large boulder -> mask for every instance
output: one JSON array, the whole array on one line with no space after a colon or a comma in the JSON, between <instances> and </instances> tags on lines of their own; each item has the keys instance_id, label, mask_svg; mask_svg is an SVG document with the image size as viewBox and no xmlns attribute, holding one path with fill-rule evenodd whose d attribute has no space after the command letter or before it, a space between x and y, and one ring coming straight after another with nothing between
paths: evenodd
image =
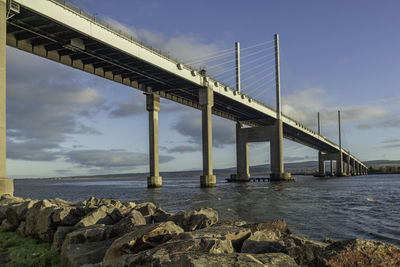
<instances>
[{"instance_id":1,"label":"large boulder","mask_svg":"<svg viewBox=\"0 0 400 267\"><path fill-rule=\"evenodd\" d=\"M241 250L242 253L262 254L267 253L283 253L287 254L293 258L299 265L307 265L311 263L320 256L328 244L326 243L316 241L297 236L292 234L279 239L273 234L271 239L270 231L257 231L252 234L249 238L244 241Z\"/></svg>"},{"instance_id":2,"label":"large boulder","mask_svg":"<svg viewBox=\"0 0 400 267\"><path fill-rule=\"evenodd\" d=\"M118 208L112 207L114 206L108 206L104 205L92 211L75 224L75 227L78 228L86 227L91 225L100 224L104 224L108 225L113 224L117 222L121 219L123 218L123 216Z\"/></svg>"},{"instance_id":3,"label":"large boulder","mask_svg":"<svg viewBox=\"0 0 400 267\"><path fill-rule=\"evenodd\" d=\"M70 206L62 206L56 210L55 211L52 216L52 219L53 223L62 226L72 226L78 223L85 215L85 211L82 207Z\"/></svg>"},{"instance_id":4,"label":"large boulder","mask_svg":"<svg viewBox=\"0 0 400 267\"><path fill-rule=\"evenodd\" d=\"M247 224L243 225L243 227L250 229L252 233L259 231L263 231L264 233L270 237L270 239L277 240L283 237L284 236L291 234L291 232L287 226L285 221L283 220L275 220L277 221L266 222Z\"/></svg>"},{"instance_id":5,"label":"large boulder","mask_svg":"<svg viewBox=\"0 0 400 267\"><path fill-rule=\"evenodd\" d=\"M192 231L203 228L211 226L218 222L218 212L211 208L203 208L193 211L187 212L181 211L174 215L169 218L169 220L174 222L181 227L186 231Z\"/></svg>"},{"instance_id":6,"label":"large boulder","mask_svg":"<svg viewBox=\"0 0 400 267\"><path fill-rule=\"evenodd\" d=\"M60 251L63 243L65 239L67 234L73 231L74 231L75 228L72 226L59 226L56 231L53 237L53 240L51 248L54 251Z\"/></svg>"},{"instance_id":7,"label":"large boulder","mask_svg":"<svg viewBox=\"0 0 400 267\"><path fill-rule=\"evenodd\" d=\"M20 203L24 201L24 199L7 194L5 194L0 196L0 223L4 220L6 219L6 213L9 204L18 203ZM11 225L10 222L9 224Z\"/></svg>"},{"instance_id":8,"label":"large boulder","mask_svg":"<svg viewBox=\"0 0 400 267\"><path fill-rule=\"evenodd\" d=\"M69 244L63 248L60 257L61 267L76 267L81 266L85 264L91 264L100 263L103 258L105 253L114 240L112 238L107 240L75 244Z\"/></svg>"},{"instance_id":9,"label":"large boulder","mask_svg":"<svg viewBox=\"0 0 400 267\"><path fill-rule=\"evenodd\" d=\"M186 232L174 237L170 240L153 248L132 254L127 254L111 259L107 259L102 263L94 266L164 266L170 264L174 258L182 254L189 253L201 253L221 255L234 252L231 241L226 239L208 238L196 238L190 233Z\"/></svg>"},{"instance_id":10,"label":"large boulder","mask_svg":"<svg viewBox=\"0 0 400 267\"><path fill-rule=\"evenodd\" d=\"M112 199L100 198L90 197L89 199L81 202L76 205L79 206L85 209L87 213L88 213L101 207L102 206L111 206L119 210L121 214L125 215L127 213L131 210L137 206L134 202L122 202L118 200Z\"/></svg>"},{"instance_id":11,"label":"large boulder","mask_svg":"<svg viewBox=\"0 0 400 267\"><path fill-rule=\"evenodd\" d=\"M53 235L56 230L56 226L52 224L52 213L59 207L47 200L43 200L36 203L27 211L26 216L25 234L42 240L48 242L52 242Z\"/></svg>"},{"instance_id":12,"label":"large boulder","mask_svg":"<svg viewBox=\"0 0 400 267\"><path fill-rule=\"evenodd\" d=\"M393 245L371 240L359 239L348 240L335 242L327 247L321 257L316 259L311 266L344 266L348 267L363 266L379 266L383 267L396 266L400 266L400 248Z\"/></svg>"},{"instance_id":13,"label":"large boulder","mask_svg":"<svg viewBox=\"0 0 400 267\"><path fill-rule=\"evenodd\" d=\"M26 214L29 209L33 207L34 204L38 202L37 200L28 200L28 201L13 203L8 205L8 207L6 211L6 216L9 222L17 228L21 221L25 221L26 217Z\"/></svg>"},{"instance_id":14,"label":"large boulder","mask_svg":"<svg viewBox=\"0 0 400 267\"><path fill-rule=\"evenodd\" d=\"M145 225L146 221L144 217L140 212L136 210L132 210L131 212L126 215L126 217L122 218L120 221L113 225L108 229L108 235L114 237L118 237L128 233L134 230L135 227L141 225Z\"/></svg>"},{"instance_id":15,"label":"large boulder","mask_svg":"<svg viewBox=\"0 0 400 267\"><path fill-rule=\"evenodd\" d=\"M131 232L115 240L114 242L107 251L105 255L104 260L113 259L128 253L136 253L140 251L152 248L169 240L174 236L178 234L183 232L183 229L172 222L170 221L167 222L149 225L138 226L134 228Z\"/></svg>"},{"instance_id":16,"label":"large boulder","mask_svg":"<svg viewBox=\"0 0 400 267\"><path fill-rule=\"evenodd\" d=\"M243 243L245 239L246 239L251 235L251 231L249 229L240 227L224 225L219 226L214 226L200 229L192 232L193 238L211 238L226 239L231 241L234 248L236 252L240 252Z\"/></svg>"},{"instance_id":17,"label":"large boulder","mask_svg":"<svg viewBox=\"0 0 400 267\"><path fill-rule=\"evenodd\" d=\"M187 253L181 254L173 258L172 262L163 266L189 266L193 267L212 266L216 266L227 267L232 266L271 267L298 267L295 261L290 257L284 254L280 253L275 253L261 254L257 255L237 253L218 255L207 254L191 253Z\"/></svg>"},{"instance_id":18,"label":"large boulder","mask_svg":"<svg viewBox=\"0 0 400 267\"><path fill-rule=\"evenodd\" d=\"M280 253L256 254L233 253L225 254L215 254L196 252L189 252L172 254L164 258L158 256L157 258L151 257L146 257L143 253L132 255L124 255L118 258L97 264L89 265L84 265L84 267L104 267L127 266L158 266L181 267L189 266L194 267L214 266L223 267L228 267L232 266L249 267L298 267L297 263L292 258L285 254Z\"/></svg>"}]
</instances>

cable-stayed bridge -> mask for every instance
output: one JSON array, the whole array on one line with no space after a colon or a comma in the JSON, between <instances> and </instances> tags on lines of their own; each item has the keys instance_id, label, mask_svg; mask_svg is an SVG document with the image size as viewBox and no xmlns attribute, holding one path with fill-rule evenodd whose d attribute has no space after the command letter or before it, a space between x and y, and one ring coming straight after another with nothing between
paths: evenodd
<instances>
[{"instance_id":1,"label":"cable-stayed bridge","mask_svg":"<svg viewBox=\"0 0 400 267\"><path fill-rule=\"evenodd\" d=\"M107 25L79 9L60 0L0 0L0 136L0 193L12 190L12 182L6 178L5 162L6 158L5 95L6 45L43 57L142 91L146 94L146 105L149 115L150 174L148 180L148 187L159 187L162 183L158 166L158 113L160 109L160 98L165 98L201 110L202 120L203 174L200 180L203 187L215 186L216 181L212 165L212 114L237 122L236 132L237 142L237 173L232 178L239 181L248 181L250 177L248 159L248 142L270 142L271 180L280 180L289 179L291 175L284 171L282 142L283 137L315 149L319 151L319 175L325 175L325 160L336 161L336 176L365 174L368 168L348 151L319 134L281 113L280 97L279 36L273 40L242 49L236 43L235 57L226 61L218 62L204 69L197 68L211 59L222 59L232 51L220 51L216 54L196 56L186 64L151 48ZM276 111L256 99L266 84L276 90ZM265 59L262 63L252 65L256 60ZM228 85L233 77L236 87ZM248 54L239 55L248 49ZM239 62L248 58L247 62Z\"/></svg>"}]
</instances>

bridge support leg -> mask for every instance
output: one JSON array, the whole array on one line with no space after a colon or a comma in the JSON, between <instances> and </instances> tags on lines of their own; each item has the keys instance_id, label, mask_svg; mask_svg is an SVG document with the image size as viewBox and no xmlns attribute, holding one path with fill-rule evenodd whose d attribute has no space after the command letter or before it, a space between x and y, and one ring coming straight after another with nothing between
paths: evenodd
<instances>
[{"instance_id":1,"label":"bridge support leg","mask_svg":"<svg viewBox=\"0 0 400 267\"><path fill-rule=\"evenodd\" d=\"M318 176L320 177L324 177L325 175L325 161L323 157L322 152L319 151L318 154Z\"/></svg>"},{"instance_id":2,"label":"bridge support leg","mask_svg":"<svg viewBox=\"0 0 400 267\"><path fill-rule=\"evenodd\" d=\"M248 143L246 139L241 134L242 124L238 122L236 125L236 142L237 164L237 171L236 180L246 181L249 180L250 176L248 158Z\"/></svg>"},{"instance_id":3,"label":"bridge support leg","mask_svg":"<svg viewBox=\"0 0 400 267\"><path fill-rule=\"evenodd\" d=\"M333 160L330 160L330 176L333 176L334 174Z\"/></svg>"},{"instance_id":4,"label":"bridge support leg","mask_svg":"<svg viewBox=\"0 0 400 267\"><path fill-rule=\"evenodd\" d=\"M336 162L336 176L340 177L344 176L343 171L343 154L340 150L338 153L338 156Z\"/></svg>"},{"instance_id":5,"label":"bridge support leg","mask_svg":"<svg viewBox=\"0 0 400 267\"><path fill-rule=\"evenodd\" d=\"M149 114L149 150L150 170L150 174L147 181L148 188L156 188L162 186L162 178L159 174L159 162L158 139L158 113L160 110L160 97L158 94L150 93L146 95L146 107Z\"/></svg>"},{"instance_id":6,"label":"bridge support leg","mask_svg":"<svg viewBox=\"0 0 400 267\"><path fill-rule=\"evenodd\" d=\"M5 194L9 194L13 195L14 187L13 180L6 178L6 0L0 0L0 195Z\"/></svg>"},{"instance_id":7,"label":"bridge support leg","mask_svg":"<svg viewBox=\"0 0 400 267\"><path fill-rule=\"evenodd\" d=\"M213 173L212 154L212 108L214 103L213 92L212 88L201 88L199 91L199 96L200 104L202 108L202 139L203 161L203 174L200 178L200 187L216 187L216 177Z\"/></svg>"},{"instance_id":8,"label":"bridge support leg","mask_svg":"<svg viewBox=\"0 0 400 267\"><path fill-rule=\"evenodd\" d=\"M348 154L347 159L347 165L346 172L348 176L351 176L351 171L350 158Z\"/></svg>"},{"instance_id":9,"label":"bridge support leg","mask_svg":"<svg viewBox=\"0 0 400 267\"><path fill-rule=\"evenodd\" d=\"M270 153L271 171L271 175L270 177L271 181L276 181L292 179L290 173L284 172L283 155L283 129L282 120L276 119L274 126L274 133L271 139L270 144Z\"/></svg>"}]
</instances>

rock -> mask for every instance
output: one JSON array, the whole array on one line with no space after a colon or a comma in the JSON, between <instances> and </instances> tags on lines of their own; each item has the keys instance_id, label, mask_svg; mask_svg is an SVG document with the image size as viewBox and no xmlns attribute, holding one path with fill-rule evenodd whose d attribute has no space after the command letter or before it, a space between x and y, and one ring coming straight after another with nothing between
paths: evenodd
<instances>
[{"instance_id":1,"label":"rock","mask_svg":"<svg viewBox=\"0 0 400 267\"><path fill-rule=\"evenodd\" d=\"M137 205L136 204L132 202L122 202L114 199L110 199L100 198L90 197L88 200L81 202L81 206L87 210L87 212L89 212L99 208L102 206L111 206L120 210L121 213L124 214L128 212L133 208Z\"/></svg>"},{"instance_id":2,"label":"rock","mask_svg":"<svg viewBox=\"0 0 400 267\"><path fill-rule=\"evenodd\" d=\"M256 266L265 267L298 267L295 261L287 255L282 253L271 253L254 255L254 254L235 253L223 254L211 254L195 252L188 252L184 253L172 254L170 259L164 258L159 258L152 261L147 257L141 254L131 255L124 255L115 259L92 265L84 265L84 267L104 267L127 266L159 266L182 267L190 266L195 267L213 266L224 267L236 266L245 267L258 267Z\"/></svg>"},{"instance_id":3,"label":"rock","mask_svg":"<svg viewBox=\"0 0 400 267\"><path fill-rule=\"evenodd\" d=\"M384 267L395 266L400 266L400 248L390 244L385 244L377 241L361 239L353 239L349 240L335 242L327 247L321 257L315 260L311 266L346 266L350 267L361 266L380 266Z\"/></svg>"},{"instance_id":4,"label":"rock","mask_svg":"<svg viewBox=\"0 0 400 267\"><path fill-rule=\"evenodd\" d=\"M64 206L73 206L75 203L58 198L54 198L56 199L48 199L49 202L57 206L63 207Z\"/></svg>"},{"instance_id":5,"label":"rock","mask_svg":"<svg viewBox=\"0 0 400 267\"><path fill-rule=\"evenodd\" d=\"M169 240L175 235L183 232L183 229L178 226L174 223L170 221L151 225L136 226L133 231L115 240L111 247L107 251L105 255L104 260L113 259L128 253L135 253L144 250L152 248Z\"/></svg>"},{"instance_id":6,"label":"rock","mask_svg":"<svg viewBox=\"0 0 400 267\"><path fill-rule=\"evenodd\" d=\"M55 211L52 216L52 219L55 224L63 226L72 226L78 223L85 215L85 211L84 209L80 207L70 206L63 206L56 210Z\"/></svg>"},{"instance_id":7,"label":"rock","mask_svg":"<svg viewBox=\"0 0 400 267\"><path fill-rule=\"evenodd\" d=\"M214 226L232 226L241 227L246 225L248 223L245 221L221 221L217 222Z\"/></svg>"},{"instance_id":8,"label":"rock","mask_svg":"<svg viewBox=\"0 0 400 267\"><path fill-rule=\"evenodd\" d=\"M113 238L108 240L101 241L95 242L91 242L80 244L70 244L65 247L63 246L62 252L60 258L61 263L61 267L76 267L81 266L85 264L93 264L101 262L103 258L105 253L114 240Z\"/></svg>"},{"instance_id":9,"label":"rock","mask_svg":"<svg viewBox=\"0 0 400 267\"><path fill-rule=\"evenodd\" d=\"M26 223L25 221L21 221L20 224L16 230L16 233L20 235L21 236L25 236L25 229Z\"/></svg>"},{"instance_id":10,"label":"rock","mask_svg":"<svg viewBox=\"0 0 400 267\"><path fill-rule=\"evenodd\" d=\"M16 229L19 226L20 222L25 220L26 218L26 214L29 209L33 207L34 204L38 202L39 201L33 200L35 201L30 200L28 201L21 202L9 204L7 209L6 212L6 216L8 220L9 223L15 226Z\"/></svg>"},{"instance_id":11,"label":"rock","mask_svg":"<svg viewBox=\"0 0 400 267\"><path fill-rule=\"evenodd\" d=\"M193 238L211 238L226 239L231 241L234 248L236 252L240 252L244 240L248 238L251 234L250 229L233 226L224 225L226 226L214 226L201 229L192 232Z\"/></svg>"},{"instance_id":12,"label":"rock","mask_svg":"<svg viewBox=\"0 0 400 267\"><path fill-rule=\"evenodd\" d=\"M14 203L19 203L25 201L21 198L12 196L8 194L5 194L0 196L0 223L4 220L6 219L6 212L8 208L8 205Z\"/></svg>"},{"instance_id":13,"label":"rock","mask_svg":"<svg viewBox=\"0 0 400 267\"><path fill-rule=\"evenodd\" d=\"M52 203L47 200L43 200L36 203L27 211L26 215L26 219L25 234L34 237L39 237L42 241L52 242L52 236L56 230L54 226L53 228L51 222L51 216L54 211L57 207Z\"/></svg>"},{"instance_id":14,"label":"rock","mask_svg":"<svg viewBox=\"0 0 400 267\"><path fill-rule=\"evenodd\" d=\"M113 224L119 221L123 216L118 209L112 206L106 206L104 205L94 210L84 217L77 223L75 225L76 228L80 228L85 227L92 225L99 224L107 224L105 225Z\"/></svg>"},{"instance_id":15,"label":"rock","mask_svg":"<svg viewBox=\"0 0 400 267\"><path fill-rule=\"evenodd\" d=\"M269 230L265 230L261 231L257 231L244 241L241 251L243 253L261 254L268 253L283 253L287 254L293 258L299 265L308 265L321 255L327 245L326 243L315 241L294 235L292 234L287 236L282 239L277 239L275 235L271 236Z\"/></svg>"},{"instance_id":16,"label":"rock","mask_svg":"<svg viewBox=\"0 0 400 267\"><path fill-rule=\"evenodd\" d=\"M109 260L107 260L101 264L95 266L164 266L170 264L173 259L178 255L189 253L204 253L221 255L227 253L233 253L234 250L230 241L226 239L206 238L195 238L189 233L184 233L182 237L181 235L175 237L167 242L159 245L151 249L146 250L133 254L128 254Z\"/></svg>"},{"instance_id":17,"label":"rock","mask_svg":"<svg viewBox=\"0 0 400 267\"><path fill-rule=\"evenodd\" d=\"M24 200L23 198L17 197L8 194L4 194L0 196L0 206L6 206L12 203L14 203L23 202Z\"/></svg>"},{"instance_id":18,"label":"rock","mask_svg":"<svg viewBox=\"0 0 400 267\"><path fill-rule=\"evenodd\" d=\"M151 214L151 219L152 223L155 223L164 222L168 221L171 216L171 214L170 214L164 210L159 207L158 206L154 214L152 216Z\"/></svg>"},{"instance_id":19,"label":"rock","mask_svg":"<svg viewBox=\"0 0 400 267\"><path fill-rule=\"evenodd\" d=\"M84 243L102 241L108 239L106 235L106 230L111 226L105 225L92 225L87 227L75 230L67 234L63 243L62 250L67 246L70 244L80 244Z\"/></svg>"},{"instance_id":20,"label":"rock","mask_svg":"<svg viewBox=\"0 0 400 267\"><path fill-rule=\"evenodd\" d=\"M157 207L154 203L150 202L145 202L136 206L134 209L140 212L144 217L153 215L154 214L156 213Z\"/></svg>"},{"instance_id":21,"label":"rock","mask_svg":"<svg viewBox=\"0 0 400 267\"><path fill-rule=\"evenodd\" d=\"M174 215L169 218L169 220L174 222L181 227L186 231L192 231L203 228L208 227L218 222L218 212L211 208L202 208L195 211L185 212L181 211Z\"/></svg>"},{"instance_id":22,"label":"rock","mask_svg":"<svg viewBox=\"0 0 400 267\"><path fill-rule=\"evenodd\" d=\"M17 227L15 225L8 221L8 219L6 219L2 221L1 226L2 229L9 232L14 231L15 231Z\"/></svg>"},{"instance_id":23,"label":"rock","mask_svg":"<svg viewBox=\"0 0 400 267\"><path fill-rule=\"evenodd\" d=\"M236 266L249 266L254 267L258 266L267 267L296 267L298 266L294 260L288 256L284 254L280 253L273 253L261 254L257 255L237 253L217 255L213 255L193 253L188 253L184 254L181 254L174 257L171 263L163 266L189 266L193 267L212 266L219 266L223 267Z\"/></svg>"},{"instance_id":24,"label":"rock","mask_svg":"<svg viewBox=\"0 0 400 267\"><path fill-rule=\"evenodd\" d=\"M270 236L270 239L278 240L280 238L287 235L291 234L291 232L287 226L285 221L283 220L275 220L277 221L248 224L244 225L243 227L249 228L251 231L253 233L257 231L262 231Z\"/></svg>"},{"instance_id":25,"label":"rock","mask_svg":"<svg viewBox=\"0 0 400 267\"><path fill-rule=\"evenodd\" d=\"M54 251L60 251L63 243L65 239L66 235L74 230L74 227L70 226L59 226L56 231L53 237L53 240L51 248Z\"/></svg>"},{"instance_id":26,"label":"rock","mask_svg":"<svg viewBox=\"0 0 400 267\"><path fill-rule=\"evenodd\" d=\"M122 219L117 223L111 226L108 230L108 235L111 237L118 237L128 233L134 230L135 227L141 225L145 225L146 221L142 214L138 211L136 210L132 210L131 212L127 214L125 218Z\"/></svg>"}]
</instances>

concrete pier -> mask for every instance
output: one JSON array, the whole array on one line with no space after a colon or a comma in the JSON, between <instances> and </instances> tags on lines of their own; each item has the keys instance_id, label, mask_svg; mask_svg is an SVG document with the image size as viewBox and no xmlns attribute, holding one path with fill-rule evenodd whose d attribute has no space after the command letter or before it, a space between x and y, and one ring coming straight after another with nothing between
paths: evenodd
<instances>
[{"instance_id":1,"label":"concrete pier","mask_svg":"<svg viewBox=\"0 0 400 267\"><path fill-rule=\"evenodd\" d=\"M291 174L284 171L283 154L283 130L282 121L279 119L275 121L273 134L270 140L270 154L271 170L270 181L278 181L291 179Z\"/></svg>"},{"instance_id":2,"label":"concrete pier","mask_svg":"<svg viewBox=\"0 0 400 267\"><path fill-rule=\"evenodd\" d=\"M148 188L156 188L162 186L162 178L159 174L159 162L158 139L158 113L160 110L160 95L152 93L148 93L146 96L146 107L149 114L149 150L150 172L147 181Z\"/></svg>"},{"instance_id":3,"label":"concrete pier","mask_svg":"<svg viewBox=\"0 0 400 267\"><path fill-rule=\"evenodd\" d=\"M13 180L6 178L6 10L6 0L0 0L0 195L5 194L13 194L14 188Z\"/></svg>"},{"instance_id":4,"label":"concrete pier","mask_svg":"<svg viewBox=\"0 0 400 267\"><path fill-rule=\"evenodd\" d=\"M341 177L341 176L345 176L344 172L343 171L343 155L342 151L340 151L337 153L336 166L336 176Z\"/></svg>"},{"instance_id":5,"label":"concrete pier","mask_svg":"<svg viewBox=\"0 0 400 267\"><path fill-rule=\"evenodd\" d=\"M236 143L237 165L237 169L236 180L244 181L248 181L250 177L248 158L248 141L241 133L242 125L239 121L236 125Z\"/></svg>"},{"instance_id":6,"label":"concrete pier","mask_svg":"<svg viewBox=\"0 0 400 267\"><path fill-rule=\"evenodd\" d=\"M214 104L213 89L207 87L199 89L199 100L202 110L202 140L203 162L203 174L200 178L200 187L216 187L216 177L213 173L212 150L212 108Z\"/></svg>"}]
</instances>

